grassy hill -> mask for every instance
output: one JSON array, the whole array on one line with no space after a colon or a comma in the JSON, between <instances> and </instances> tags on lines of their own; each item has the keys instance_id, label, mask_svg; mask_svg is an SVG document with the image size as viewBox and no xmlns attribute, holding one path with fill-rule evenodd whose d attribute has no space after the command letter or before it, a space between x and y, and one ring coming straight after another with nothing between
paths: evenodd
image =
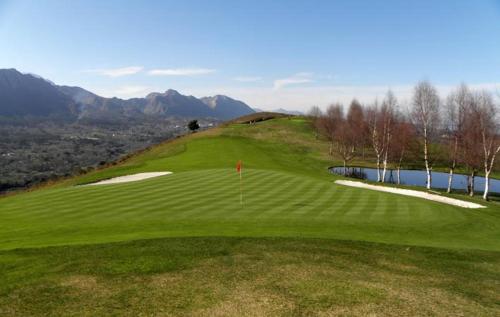
<instances>
[{"instance_id":1,"label":"grassy hill","mask_svg":"<svg viewBox=\"0 0 500 317\"><path fill-rule=\"evenodd\" d=\"M497 315L500 310L500 205L492 201L485 210L470 210L414 198L335 185L326 168L333 164L326 155L328 145L317 138L304 118L283 117L250 124L245 120L173 140L147 150L117 165L37 190L0 199L0 313L11 315L86 315L128 314L133 315L343 315L419 315L436 314ZM172 171L172 175L132 183L97 186L78 186L91 182L116 176L148 171ZM243 204L240 204L239 179L234 166L240 158L243 162Z\"/></svg>"}]
</instances>

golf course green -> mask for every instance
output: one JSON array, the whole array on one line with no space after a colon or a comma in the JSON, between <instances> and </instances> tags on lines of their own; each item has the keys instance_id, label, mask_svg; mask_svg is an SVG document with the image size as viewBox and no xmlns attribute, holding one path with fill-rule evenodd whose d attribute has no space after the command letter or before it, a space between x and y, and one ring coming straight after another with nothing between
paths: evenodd
<instances>
[{"instance_id":1,"label":"golf course green","mask_svg":"<svg viewBox=\"0 0 500 317\"><path fill-rule=\"evenodd\" d=\"M333 182L341 177L329 174L327 168L337 163L327 156L329 144L317 139L306 118L294 117L269 120L251 124L234 123L175 139L143 151L115 165L33 190L0 198L0 315L134 315L267 316L284 315L460 315L493 316L500 314L500 203L453 195L485 205L485 209L467 209L416 198L337 185ZM128 183L93 186L84 185L100 180L137 173L169 171L173 174ZM241 185L235 166L239 159L243 164Z\"/></svg>"}]
</instances>

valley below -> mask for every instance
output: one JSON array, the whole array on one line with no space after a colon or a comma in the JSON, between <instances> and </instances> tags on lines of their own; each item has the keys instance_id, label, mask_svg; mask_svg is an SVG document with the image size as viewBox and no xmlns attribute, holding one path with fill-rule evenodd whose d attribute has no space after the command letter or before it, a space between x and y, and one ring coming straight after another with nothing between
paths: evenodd
<instances>
[{"instance_id":1,"label":"valley below","mask_svg":"<svg viewBox=\"0 0 500 317\"><path fill-rule=\"evenodd\" d=\"M115 162L135 152L161 142L184 134L188 132L187 119L172 117L168 118L153 118L140 120L101 122L87 120L75 122L56 122L48 120L24 120L20 121L4 120L0 125L0 190L0 194L12 191L24 189L62 178L80 174ZM211 119L200 120L202 129L218 124L218 120Z\"/></svg>"}]
</instances>

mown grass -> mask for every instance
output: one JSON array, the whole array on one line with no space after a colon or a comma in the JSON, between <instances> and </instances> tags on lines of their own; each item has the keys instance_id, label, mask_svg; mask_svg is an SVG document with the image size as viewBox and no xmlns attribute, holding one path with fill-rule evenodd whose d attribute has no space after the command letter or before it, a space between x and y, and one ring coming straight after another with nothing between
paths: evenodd
<instances>
[{"instance_id":1,"label":"mown grass","mask_svg":"<svg viewBox=\"0 0 500 317\"><path fill-rule=\"evenodd\" d=\"M460 208L420 199L334 185L332 181L285 172L246 168L244 173L243 194L243 204L240 203L238 174L232 169L210 169L181 172L145 181L115 185L66 187L15 196L0 202L2 209L0 228L0 249L23 247L107 242L155 237L198 236L285 236L348 239L414 245L492 250L499 251L500 227L498 210L491 208L479 211Z\"/></svg>"},{"instance_id":2,"label":"mown grass","mask_svg":"<svg viewBox=\"0 0 500 317\"><path fill-rule=\"evenodd\" d=\"M0 304L1 315L266 315L457 315L495 315L499 310L500 204L489 202L486 209L470 210L414 198L340 186L332 182L339 177L328 174L327 167L334 164L325 156L329 145L316 138L307 121L300 118L284 118L252 124L234 124L177 139L152 148L120 164L38 190L0 198ZM101 179L147 171L173 171L172 175L131 183L101 186L77 186ZM243 205L239 200L239 179L234 167L238 159L243 160ZM352 240L343 242L323 239Z\"/></svg>"},{"instance_id":3,"label":"mown grass","mask_svg":"<svg viewBox=\"0 0 500 317\"><path fill-rule=\"evenodd\" d=\"M494 316L500 313L498 290L500 279L500 254L479 251L454 251L418 247L412 248L356 242L308 239L190 238L174 238L88 246L56 247L0 252L1 283L0 314L10 316L55 315L141 315L238 316L373 315L393 316L438 315L455 315ZM23 272L12 272L11 267L24 267Z\"/></svg>"}]
</instances>

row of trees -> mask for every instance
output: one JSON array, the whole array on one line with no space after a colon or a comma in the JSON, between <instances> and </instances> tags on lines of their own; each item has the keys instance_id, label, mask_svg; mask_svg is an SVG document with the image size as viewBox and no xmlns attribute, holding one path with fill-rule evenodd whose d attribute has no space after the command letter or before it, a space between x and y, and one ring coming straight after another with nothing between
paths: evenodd
<instances>
[{"instance_id":1,"label":"row of trees","mask_svg":"<svg viewBox=\"0 0 500 317\"><path fill-rule=\"evenodd\" d=\"M404 111L399 104L397 99L392 92L388 91L384 99L380 102L376 100L371 105L363 106L354 98L345 114L342 104L331 104L324 113L317 107L313 107L310 112L314 126L319 134L323 135L330 143L330 155L336 154L342 158L346 172L348 163L358 156L365 158L365 151L371 150L377 166L378 182L385 182L389 163L397 167L397 182L400 183L400 169L407 161L409 152L418 152L426 171L427 179L427 190L432 188L432 170L436 161L447 162L449 169L448 193L450 192L454 173L459 166L470 172L468 188L469 195L474 195L474 178L479 171L484 171L486 182L483 198L488 199L490 175L495 165L495 159L500 150L500 128L498 108L491 93L484 91L473 91L463 84L457 88L442 101L436 88L427 81L422 81L415 86L411 103Z\"/></svg>"}]
</instances>

